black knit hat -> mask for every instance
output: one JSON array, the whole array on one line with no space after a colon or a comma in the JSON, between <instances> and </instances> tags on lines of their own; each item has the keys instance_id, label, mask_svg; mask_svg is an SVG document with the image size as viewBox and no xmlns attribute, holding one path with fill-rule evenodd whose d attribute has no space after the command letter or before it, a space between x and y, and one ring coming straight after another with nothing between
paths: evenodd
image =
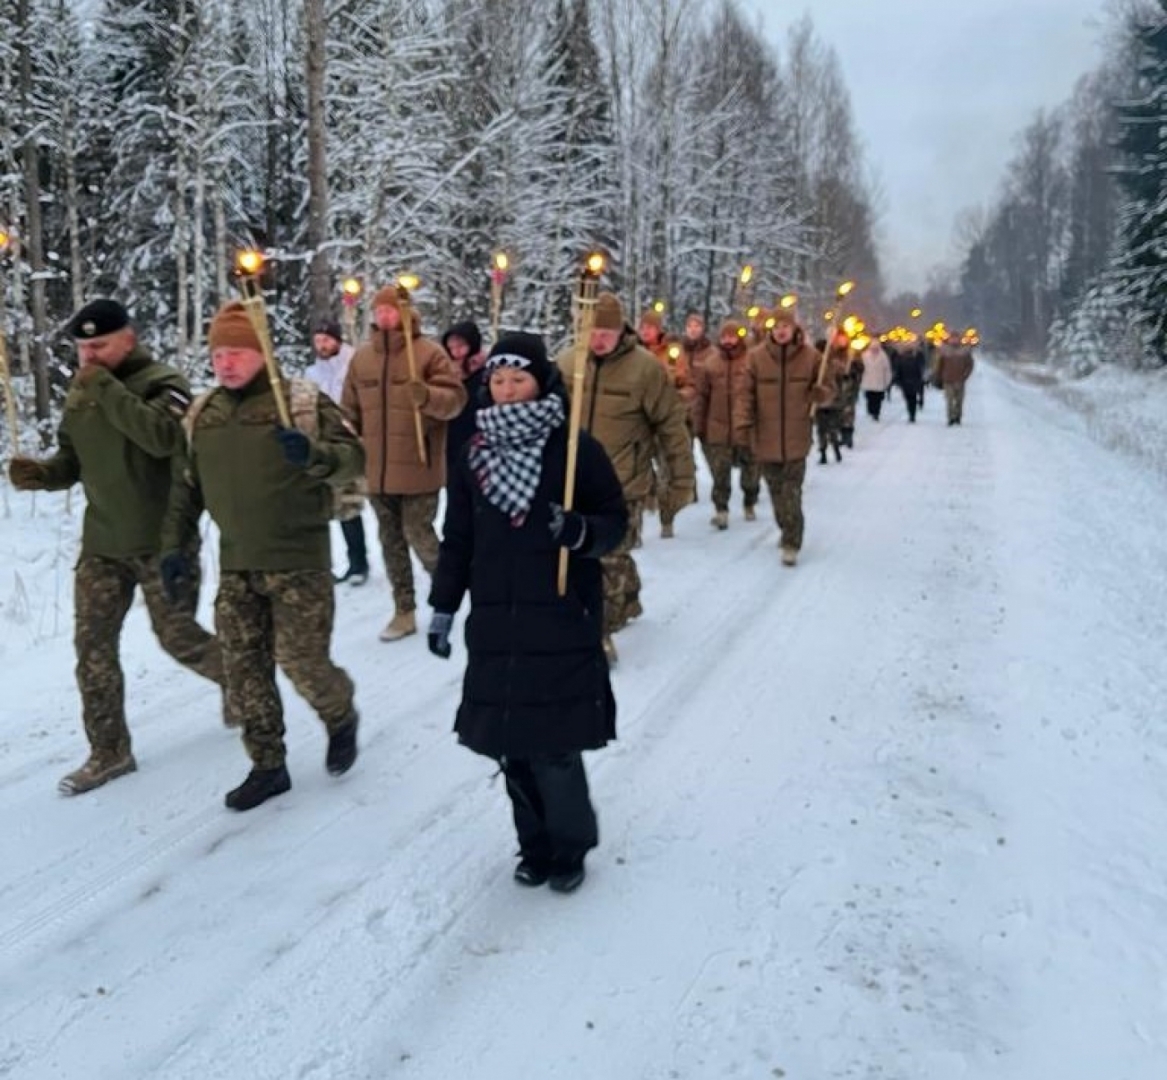
<instances>
[{"instance_id":1,"label":"black knit hat","mask_svg":"<svg viewBox=\"0 0 1167 1080\"><path fill-rule=\"evenodd\" d=\"M343 332L339 323L334 319L326 317L316 321L313 330L313 335L323 335L331 337L339 343L343 343Z\"/></svg>"},{"instance_id":2,"label":"black knit hat","mask_svg":"<svg viewBox=\"0 0 1167 1080\"><path fill-rule=\"evenodd\" d=\"M66 325L65 333L77 340L88 340L116 332L130 325L130 317L124 306L113 299L101 298L89 302L76 312Z\"/></svg>"},{"instance_id":3,"label":"black knit hat","mask_svg":"<svg viewBox=\"0 0 1167 1080\"><path fill-rule=\"evenodd\" d=\"M469 348L469 355L473 356L479 353L482 347L482 340L480 331L475 323L467 320L453 324L443 335L441 341L443 347L448 353L448 339L456 336L466 343Z\"/></svg>"},{"instance_id":4,"label":"black knit hat","mask_svg":"<svg viewBox=\"0 0 1167 1080\"><path fill-rule=\"evenodd\" d=\"M545 393L552 382L552 377L555 370L549 361L545 345L541 336L524 332L510 332L501 336L491 349L485 367L488 377L491 372L500 367L511 367L526 371L536 379L541 393Z\"/></svg>"}]
</instances>

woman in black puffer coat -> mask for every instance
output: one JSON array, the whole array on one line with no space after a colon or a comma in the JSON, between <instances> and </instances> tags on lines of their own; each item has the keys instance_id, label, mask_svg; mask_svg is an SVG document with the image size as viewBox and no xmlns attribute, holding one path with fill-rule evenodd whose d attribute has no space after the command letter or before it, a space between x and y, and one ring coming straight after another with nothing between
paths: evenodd
<instances>
[{"instance_id":1,"label":"woman in black puffer coat","mask_svg":"<svg viewBox=\"0 0 1167 1080\"><path fill-rule=\"evenodd\" d=\"M566 396L539 336L516 333L503 336L492 349L485 367L493 406L479 410L476 429L448 480L447 508L438 566L429 600L434 609L428 645L437 656L449 657L452 619L468 590L471 604L464 635L469 656L455 729L462 744L501 763L521 848L515 876L520 883L571 891L583 881L585 853L597 844L597 828L580 751L600 748L615 737L615 703L602 647L603 593L600 558L621 543L629 518L619 481L601 445L581 431L573 510L562 510L567 454ZM561 548L570 551L566 596L558 596L557 575Z\"/></svg>"}]
</instances>

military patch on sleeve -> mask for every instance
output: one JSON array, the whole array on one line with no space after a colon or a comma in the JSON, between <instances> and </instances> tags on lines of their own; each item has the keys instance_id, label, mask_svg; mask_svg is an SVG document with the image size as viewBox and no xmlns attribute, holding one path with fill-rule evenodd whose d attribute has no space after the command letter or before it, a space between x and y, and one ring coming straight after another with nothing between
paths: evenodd
<instances>
[{"instance_id":1,"label":"military patch on sleeve","mask_svg":"<svg viewBox=\"0 0 1167 1080\"><path fill-rule=\"evenodd\" d=\"M167 409L177 418L181 419L186 413L192 401L191 395L179 388L169 387L163 395L163 402Z\"/></svg>"}]
</instances>

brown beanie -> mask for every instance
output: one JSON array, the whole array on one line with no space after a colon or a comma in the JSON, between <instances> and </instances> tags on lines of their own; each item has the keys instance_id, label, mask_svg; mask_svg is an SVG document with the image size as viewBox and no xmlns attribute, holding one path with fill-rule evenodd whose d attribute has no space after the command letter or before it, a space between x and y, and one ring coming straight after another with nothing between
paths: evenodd
<instances>
[{"instance_id":1,"label":"brown beanie","mask_svg":"<svg viewBox=\"0 0 1167 1080\"><path fill-rule=\"evenodd\" d=\"M786 323L793 325L797 325L797 319L793 308L785 308L779 307L770 313L769 317L773 320L773 324Z\"/></svg>"},{"instance_id":2,"label":"brown beanie","mask_svg":"<svg viewBox=\"0 0 1167 1080\"><path fill-rule=\"evenodd\" d=\"M723 321L720 325L718 332L718 338L719 340L726 335L730 334L740 338L746 329L745 324L738 320L730 318Z\"/></svg>"},{"instance_id":3,"label":"brown beanie","mask_svg":"<svg viewBox=\"0 0 1167 1080\"><path fill-rule=\"evenodd\" d=\"M625 326L625 316L620 300L613 294L609 292L601 292L597 298L594 321L593 325L595 329L606 330L623 330Z\"/></svg>"},{"instance_id":4,"label":"brown beanie","mask_svg":"<svg viewBox=\"0 0 1167 1080\"><path fill-rule=\"evenodd\" d=\"M644 311L641 315L639 321L639 325L649 325L663 330L663 320L661 315L654 309L651 308Z\"/></svg>"},{"instance_id":5,"label":"brown beanie","mask_svg":"<svg viewBox=\"0 0 1167 1080\"><path fill-rule=\"evenodd\" d=\"M400 299L397 290L394 286L384 286L377 291L373 297L372 306L374 310L378 307L383 306L390 306L396 308L400 308Z\"/></svg>"},{"instance_id":6,"label":"brown beanie","mask_svg":"<svg viewBox=\"0 0 1167 1080\"><path fill-rule=\"evenodd\" d=\"M212 352L219 348L243 348L262 351L262 346L249 318L247 310L241 302L233 301L222 305L213 317L210 324L207 337L209 347Z\"/></svg>"}]
</instances>

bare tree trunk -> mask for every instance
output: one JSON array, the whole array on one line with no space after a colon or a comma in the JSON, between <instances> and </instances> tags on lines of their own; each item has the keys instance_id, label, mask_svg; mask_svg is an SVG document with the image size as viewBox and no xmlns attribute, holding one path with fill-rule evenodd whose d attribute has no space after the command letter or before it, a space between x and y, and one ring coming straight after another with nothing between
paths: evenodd
<instances>
[{"instance_id":1,"label":"bare tree trunk","mask_svg":"<svg viewBox=\"0 0 1167 1080\"><path fill-rule=\"evenodd\" d=\"M45 345L48 321L45 288L45 266L38 148L31 121L32 71L30 44L28 40L29 0L17 0L17 23L22 30L19 47L19 90L27 127L22 146L22 164L24 181L27 225L25 243L31 273L30 294L33 329L33 365L36 416L39 422L50 417L47 349Z\"/></svg>"},{"instance_id":2,"label":"bare tree trunk","mask_svg":"<svg viewBox=\"0 0 1167 1080\"><path fill-rule=\"evenodd\" d=\"M309 188L307 238L312 254L309 269L309 297L313 315L322 315L330 311L332 295L330 262L326 245L328 230L327 136L325 116L326 29L324 0L305 0L307 105L308 180Z\"/></svg>"}]
</instances>

